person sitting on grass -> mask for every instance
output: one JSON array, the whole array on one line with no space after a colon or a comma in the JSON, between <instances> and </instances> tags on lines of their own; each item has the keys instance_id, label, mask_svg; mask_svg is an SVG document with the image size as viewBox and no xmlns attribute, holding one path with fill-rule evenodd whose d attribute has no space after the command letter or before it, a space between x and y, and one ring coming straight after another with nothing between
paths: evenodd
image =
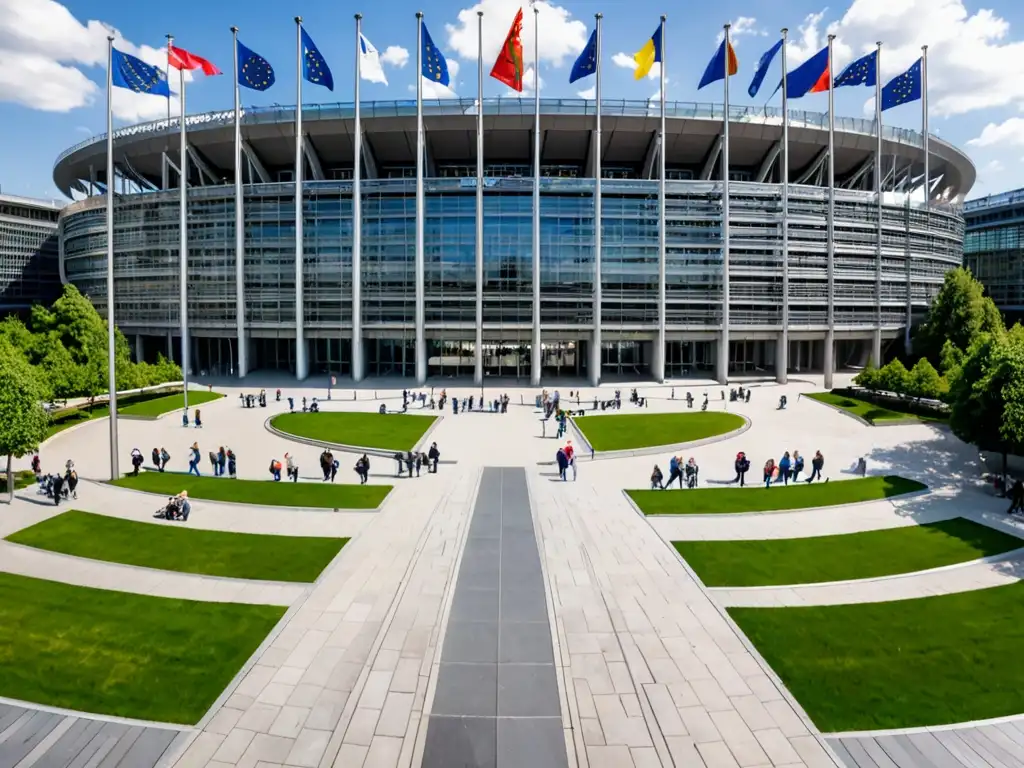
<instances>
[{"instance_id":1,"label":"person sitting on grass","mask_svg":"<svg viewBox=\"0 0 1024 768\"><path fill-rule=\"evenodd\" d=\"M657 464L655 464L650 479L651 485L651 489L664 489L663 480L663 473Z\"/></svg>"}]
</instances>

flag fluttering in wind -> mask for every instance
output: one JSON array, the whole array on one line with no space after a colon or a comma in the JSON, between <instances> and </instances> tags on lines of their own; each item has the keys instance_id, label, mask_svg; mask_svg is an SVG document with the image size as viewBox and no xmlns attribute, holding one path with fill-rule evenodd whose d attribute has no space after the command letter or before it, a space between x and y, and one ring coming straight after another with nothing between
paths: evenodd
<instances>
[{"instance_id":1,"label":"flag fluttering in wind","mask_svg":"<svg viewBox=\"0 0 1024 768\"><path fill-rule=\"evenodd\" d=\"M388 81L384 72L378 51L364 35L359 33L359 73L361 78L370 82L388 85Z\"/></svg>"},{"instance_id":2,"label":"flag fluttering in wind","mask_svg":"<svg viewBox=\"0 0 1024 768\"><path fill-rule=\"evenodd\" d=\"M790 99L800 98L809 93L816 93L829 91L829 49L826 47L792 71L786 74L787 94Z\"/></svg>"},{"instance_id":3,"label":"flag fluttering in wind","mask_svg":"<svg viewBox=\"0 0 1024 768\"><path fill-rule=\"evenodd\" d=\"M494 78L518 92L523 92L523 50L521 36L523 21L523 12L521 7L515 17L493 67L490 74Z\"/></svg>"},{"instance_id":4,"label":"flag fluttering in wind","mask_svg":"<svg viewBox=\"0 0 1024 768\"><path fill-rule=\"evenodd\" d=\"M334 83L332 73L324 58L304 28L301 31L302 49L302 70L303 78L311 83L326 87L329 91L333 91Z\"/></svg>"},{"instance_id":5,"label":"flag fluttering in wind","mask_svg":"<svg viewBox=\"0 0 1024 768\"><path fill-rule=\"evenodd\" d=\"M910 102L920 100L922 96L922 59L918 59L908 70L889 81L882 89L881 110L886 110Z\"/></svg>"},{"instance_id":6,"label":"flag fluttering in wind","mask_svg":"<svg viewBox=\"0 0 1024 768\"><path fill-rule=\"evenodd\" d=\"M640 50L635 53L633 57L637 65L634 74L635 79L638 80L648 75L655 63L661 63L663 59L662 45L663 31L663 24L660 24L656 31Z\"/></svg>"},{"instance_id":7,"label":"flag fluttering in wind","mask_svg":"<svg viewBox=\"0 0 1024 768\"><path fill-rule=\"evenodd\" d=\"M168 62L170 66L176 69L193 71L199 69L207 76L213 76L222 74L221 70L208 60L176 46L170 45L168 48Z\"/></svg>"},{"instance_id":8,"label":"flag fluttering in wind","mask_svg":"<svg viewBox=\"0 0 1024 768\"><path fill-rule=\"evenodd\" d=\"M446 59L433 42L425 23L421 26L422 76L427 79L445 86L450 86L449 72Z\"/></svg>"},{"instance_id":9,"label":"flag fluttering in wind","mask_svg":"<svg viewBox=\"0 0 1024 768\"><path fill-rule=\"evenodd\" d=\"M241 42L237 42L238 85L257 91L265 91L274 85L276 78L273 68L266 59L245 46Z\"/></svg>"},{"instance_id":10,"label":"flag fluttering in wind","mask_svg":"<svg viewBox=\"0 0 1024 768\"><path fill-rule=\"evenodd\" d=\"M877 75L877 49L849 64L834 80L833 87L855 86L864 85L873 87L876 83Z\"/></svg>"},{"instance_id":11,"label":"flag fluttering in wind","mask_svg":"<svg viewBox=\"0 0 1024 768\"><path fill-rule=\"evenodd\" d=\"M766 75L768 69L775 57L782 48L783 42L781 39L762 55L759 61L750 85L748 88L748 95L752 98L756 97Z\"/></svg>"},{"instance_id":12,"label":"flag fluttering in wind","mask_svg":"<svg viewBox=\"0 0 1024 768\"><path fill-rule=\"evenodd\" d=\"M111 77L113 86L126 89L134 92L169 97L170 93L165 73L159 68L146 63L136 57L112 48Z\"/></svg>"},{"instance_id":13,"label":"flag fluttering in wind","mask_svg":"<svg viewBox=\"0 0 1024 768\"><path fill-rule=\"evenodd\" d=\"M723 39L715 54L707 66L698 86L698 90L712 83L736 74L738 70L738 61L730 41Z\"/></svg>"},{"instance_id":14,"label":"flag fluttering in wind","mask_svg":"<svg viewBox=\"0 0 1024 768\"><path fill-rule=\"evenodd\" d=\"M570 84L596 73L597 67L597 30L595 29L592 33L587 44L576 60L572 67L569 80Z\"/></svg>"}]
</instances>

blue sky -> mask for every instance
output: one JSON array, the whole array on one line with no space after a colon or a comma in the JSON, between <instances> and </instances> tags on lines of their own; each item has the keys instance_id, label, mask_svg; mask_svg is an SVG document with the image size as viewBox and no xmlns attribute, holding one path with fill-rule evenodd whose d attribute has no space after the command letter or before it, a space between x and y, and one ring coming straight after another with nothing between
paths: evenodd
<instances>
[{"instance_id":1,"label":"blue sky","mask_svg":"<svg viewBox=\"0 0 1024 768\"><path fill-rule=\"evenodd\" d=\"M120 46L152 58L170 31L179 45L216 62L227 74L213 79L200 76L187 87L189 113L231 108L232 101L230 25L241 27L240 40L273 63L278 83L264 94L243 90L244 105L294 104L295 29L292 17L299 14L334 72L335 93L309 85L304 88L304 103L349 101L352 96L354 11L364 13L364 33L382 53L393 46L384 68L391 85L363 83L363 100L407 99L415 85L415 10L422 10L435 42L459 68L453 87L460 95L475 96L476 4L451 0L390 0L362 5L326 0L221 0L201 4L143 3L133 0L0 0L0 122L5 140L0 143L0 186L3 192L39 197L59 197L50 177L53 161L62 150L105 130L105 33L101 24L115 27L124 40ZM661 13L668 13L668 100L721 101L721 88L714 85L698 93L696 87L724 22L734 22L740 70L732 88L733 103L750 104L745 90L761 53L775 42L782 25L791 28L790 62L794 64L822 47L829 30L837 33L836 70L880 40L884 42L883 77L895 75L917 58L922 43L929 43L931 131L967 150L980 170L973 197L1019 186L1024 164L1024 26L1024 2L991 0L983 6L971 0L842 0L830 6L823 0L721 0L711 3L682 3L663 0L551 0L542 10L540 81L543 97L575 97L593 81L568 84L569 68L593 27L595 10L604 13L604 98L647 99L658 90L657 80L636 81L618 53L633 54L651 34ZM485 64L488 71L520 0L483 0L486 28ZM123 124L154 118L166 108L163 99L126 94L119 104ZM844 88L836 91L837 115L870 117L873 88ZM887 124L920 128L920 106L909 105L886 112ZM825 111L828 97L820 93L791 103L791 108ZM486 96L508 95L507 87L488 79ZM526 16L527 64L532 60L532 21ZM773 73L757 104L772 90Z\"/></svg>"}]
</instances>

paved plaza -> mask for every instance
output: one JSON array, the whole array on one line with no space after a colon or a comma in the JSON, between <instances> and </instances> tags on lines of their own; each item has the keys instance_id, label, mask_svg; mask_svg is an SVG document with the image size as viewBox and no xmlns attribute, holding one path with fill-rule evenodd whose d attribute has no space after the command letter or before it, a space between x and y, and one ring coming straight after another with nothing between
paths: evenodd
<instances>
[{"instance_id":1,"label":"paved plaza","mask_svg":"<svg viewBox=\"0 0 1024 768\"><path fill-rule=\"evenodd\" d=\"M438 443L443 462L438 473L396 479L393 460L373 456L369 482L395 485L379 511L346 512L249 506L196 499L187 526L198 529L300 536L352 537L314 584L283 584L165 572L50 553L0 541L0 570L85 586L205 601L243 602L287 607L286 615L195 727L125 721L8 701L0 706L0 768L38 766L442 768L452 766L612 768L810 766L1010 768L1024 763L1024 725L1011 720L891 733L822 734L726 613L726 606L826 605L893 600L979 589L1020 580L1024 565L1021 551L930 571L854 582L776 587L706 589L670 545L670 541L798 538L884 529L962 517L1024 537L1024 527L1005 518L1005 503L982 487L977 453L938 425L869 426L799 395L822 388L812 377L786 385L756 384L749 404L720 400L721 386L703 382L639 388L649 414L686 411L685 392L750 419L744 433L685 451L699 462L703 487L730 482L736 452L747 452L755 476L766 459L786 451L823 452L829 482L843 482L859 457L867 458L868 474L896 474L928 484L929 493L821 510L644 518L622 491L647 487L654 462L666 470L671 452L618 458L591 457L579 432L568 434L580 454L575 481L562 482L552 461L560 444L550 423L544 436L532 389L486 387L486 398L509 394L509 413L446 411L424 441ZM189 446L197 440L203 455L224 445L237 452L239 478L266 480L269 460L296 456L302 482L318 482L319 448L269 433L264 422L287 409L268 384L268 408L241 409L238 387L217 387L228 396L203 406L203 429L182 428L178 413L154 421L120 420L121 471L129 467L129 451L165 447L172 456L169 470L185 471ZM151 517L163 498L109 485L106 419L61 432L39 450L45 472L73 459L82 478L78 500L64 506L163 526ZM60 512L30 487L0 509L0 538ZM399 409L402 391L384 389L336 390L323 410ZM353 483L356 453L337 454L340 482ZM615 385L581 391L581 407L612 397ZM281 385L287 395L325 398L325 390ZM481 396L478 388L449 385L449 396ZM638 412L624 386L622 414Z\"/></svg>"}]
</instances>

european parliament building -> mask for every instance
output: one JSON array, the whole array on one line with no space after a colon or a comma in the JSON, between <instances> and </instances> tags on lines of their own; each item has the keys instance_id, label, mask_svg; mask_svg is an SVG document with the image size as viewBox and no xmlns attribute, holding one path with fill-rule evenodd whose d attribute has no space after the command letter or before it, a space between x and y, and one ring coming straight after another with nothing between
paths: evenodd
<instances>
[{"instance_id":1,"label":"european parliament building","mask_svg":"<svg viewBox=\"0 0 1024 768\"><path fill-rule=\"evenodd\" d=\"M1014 321L1024 318L1024 188L967 201L964 206L966 229L964 252L965 264L985 287L986 292L1009 320Z\"/></svg>"},{"instance_id":2,"label":"european parliament building","mask_svg":"<svg viewBox=\"0 0 1024 768\"><path fill-rule=\"evenodd\" d=\"M416 102L367 102L362 105L360 270L353 272L353 104L303 106L303 243L301 328L296 328L295 107L248 108L243 115L244 285L236 281L234 113L209 113L187 118L188 346L193 373L241 375L255 369L281 369L304 376L407 377L412 380L484 377L526 381L709 378L827 371L864 365L924 312L948 270L962 263L964 226L960 203L976 179L967 155L937 137L929 138L929 184L925 184L924 142L920 132L884 127L879 164L873 120L836 118L834 157L828 158L828 115L790 111L788 146L784 147L781 115L766 108L731 108L728 212L724 211L721 176L723 120L721 104L668 103L665 143L665 264L660 264L660 109L643 101L604 101L600 136L596 132L593 100L542 100L540 123L539 279L534 281L533 204L534 104L515 98L484 101L483 265L481 314L477 312L476 225L476 101L437 100L424 105L426 153L422 304L417 307ZM115 179L105 179L106 141L101 135L63 152L53 170L58 188L79 198L60 213L61 273L106 313L105 186L114 184L115 318L143 358L180 353L178 119L131 126L115 133ZM595 146L601 146L601 249L595 252ZM834 168L834 249L830 260L828 244L828 163ZM729 220L728 259L723 258L723 221ZM783 196L783 158L787 158L788 196ZM879 166L883 201L874 192Z\"/></svg>"},{"instance_id":3,"label":"european parliament building","mask_svg":"<svg viewBox=\"0 0 1024 768\"><path fill-rule=\"evenodd\" d=\"M58 267L58 218L62 203L0 194L0 317L13 313L24 313L34 304L49 304L59 295L61 288Z\"/></svg>"}]
</instances>

